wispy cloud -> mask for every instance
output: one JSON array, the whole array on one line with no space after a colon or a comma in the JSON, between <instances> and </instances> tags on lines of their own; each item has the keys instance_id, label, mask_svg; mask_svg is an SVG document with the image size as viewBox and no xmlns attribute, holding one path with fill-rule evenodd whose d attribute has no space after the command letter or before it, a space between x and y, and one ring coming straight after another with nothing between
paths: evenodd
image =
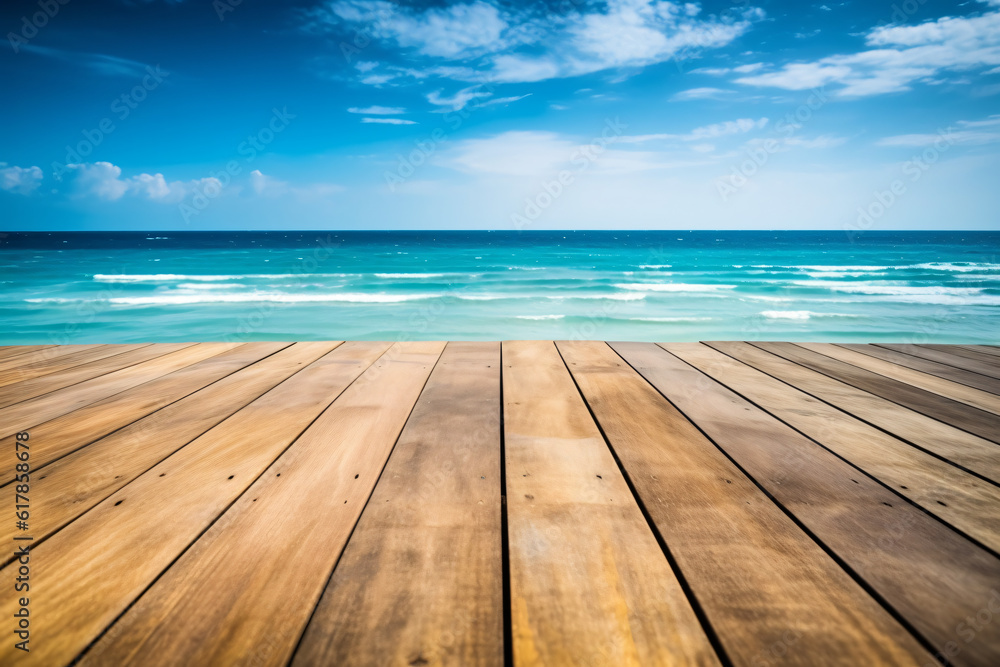
<instances>
[{"instance_id":1,"label":"wispy cloud","mask_svg":"<svg viewBox=\"0 0 1000 667\"><path fill-rule=\"evenodd\" d=\"M731 135L743 134L755 130L763 129L770 121L766 117L755 120L748 118L744 118L698 127L686 133L679 134L675 133L666 133L639 135L625 135L618 138L618 142L630 144L644 143L652 141L675 140L686 142L712 140Z\"/></svg>"},{"instance_id":2,"label":"wispy cloud","mask_svg":"<svg viewBox=\"0 0 1000 667\"><path fill-rule=\"evenodd\" d=\"M403 125L412 125L419 124L415 121L396 118L386 118L366 117L361 119L361 123L376 124Z\"/></svg>"},{"instance_id":3,"label":"wispy cloud","mask_svg":"<svg viewBox=\"0 0 1000 667\"><path fill-rule=\"evenodd\" d=\"M134 60L106 54L81 52L27 44L20 47L22 51L58 60L65 63L86 68L99 75L136 77L145 75L151 66Z\"/></svg>"},{"instance_id":4,"label":"wispy cloud","mask_svg":"<svg viewBox=\"0 0 1000 667\"><path fill-rule=\"evenodd\" d=\"M982 145L1000 142L1000 113L977 121L958 121L954 125L935 133L897 135L883 138L877 141L875 145L887 147L926 147L944 142L951 145ZM981 128L995 128L999 131L989 131Z\"/></svg>"},{"instance_id":5,"label":"wispy cloud","mask_svg":"<svg viewBox=\"0 0 1000 667\"><path fill-rule=\"evenodd\" d=\"M735 91L722 89L713 87L699 87L678 92L670 98L673 101L687 101L711 99L720 100L735 94Z\"/></svg>"},{"instance_id":6,"label":"wispy cloud","mask_svg":"<svg viewBox=\"0 0 1000 667\"><path fill-rule=\"evenodd\" d=\"M406 109L402 107L390 107L375 105L367 107L351 107L347 109L349 113L367 115L400 115L406 113Z\"/></svg>"}]
</instances>

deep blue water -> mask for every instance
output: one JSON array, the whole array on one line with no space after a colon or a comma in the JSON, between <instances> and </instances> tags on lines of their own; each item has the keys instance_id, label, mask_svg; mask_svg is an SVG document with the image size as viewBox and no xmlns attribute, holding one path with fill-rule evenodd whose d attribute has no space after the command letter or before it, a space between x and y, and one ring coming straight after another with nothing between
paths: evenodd
<instances>
[{"instance_id":1,"label":"deep blue water","mask_svg":"<svg viewBox=\"0 0 1000 667\"><path fill-rule=\"evenodd\" d=\"M852 239L843 232L622 232L312 232L12 233L0 238L0 344L291 339L584 339L675 341L730 339L997 343L1000 339L1000 232L869 232Z\"/></svg>"}]
</instances>

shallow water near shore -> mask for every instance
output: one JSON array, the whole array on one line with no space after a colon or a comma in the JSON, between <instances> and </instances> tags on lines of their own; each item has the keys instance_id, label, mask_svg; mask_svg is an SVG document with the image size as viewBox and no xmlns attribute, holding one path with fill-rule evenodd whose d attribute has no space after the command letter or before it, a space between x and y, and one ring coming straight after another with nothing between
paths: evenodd
<instances>
[{"instance_id":1,"label":"shallow water near shore","mask_svg":"<svg viewBox=\"0 0 1000 667\"><path fill-rule=\"evenodd\" d=\"M1000 343L1000 232L738 232L734 231L466 232L312 232L10 233L0 240L1 344L238 340L423 339L592 339L649 341L738 340L805 340L871 342Z\"/></svg>"}]
</instances>

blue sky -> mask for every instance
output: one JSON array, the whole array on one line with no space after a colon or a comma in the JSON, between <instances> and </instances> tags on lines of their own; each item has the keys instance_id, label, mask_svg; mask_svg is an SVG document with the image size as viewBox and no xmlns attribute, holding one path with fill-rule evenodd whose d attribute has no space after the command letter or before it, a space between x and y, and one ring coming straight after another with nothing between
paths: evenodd
<instances>
[{"instance_id":1,"label":"blue sky","mask_svg":"<svg viewBox=\"0 0 1000 667\"><path fill-rule=\"evenodd\" d=\"M655 0L563 0L388 3L381 0L336 0L332 2L35 0L2 4L0 66L6 103L0 109L0 227L10 230L76 229L585 229L589 228L870 229L999 229L1000 221L1000 0L807 3L768 1L674 3Z\"/></svg>"}]
</instances>

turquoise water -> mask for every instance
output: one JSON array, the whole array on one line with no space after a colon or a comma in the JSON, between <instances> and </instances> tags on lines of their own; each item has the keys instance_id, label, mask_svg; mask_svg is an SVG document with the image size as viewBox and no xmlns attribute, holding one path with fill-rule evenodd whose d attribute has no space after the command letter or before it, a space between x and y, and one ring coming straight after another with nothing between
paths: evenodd
<instances>
[{"instance_id":1,"label":"turquoise water","mask_svg":"<svg viewBox=\"0 0 1000 667\"><path fill-rule=\"evenodd\" d=\"M842 232L353 232L8 234L0 240L0 344L274 339L589 339L659 341L715 340L719 339L1000 343L1000 233L868 233L852 238Z\"/></svg>"}]
</instances>

